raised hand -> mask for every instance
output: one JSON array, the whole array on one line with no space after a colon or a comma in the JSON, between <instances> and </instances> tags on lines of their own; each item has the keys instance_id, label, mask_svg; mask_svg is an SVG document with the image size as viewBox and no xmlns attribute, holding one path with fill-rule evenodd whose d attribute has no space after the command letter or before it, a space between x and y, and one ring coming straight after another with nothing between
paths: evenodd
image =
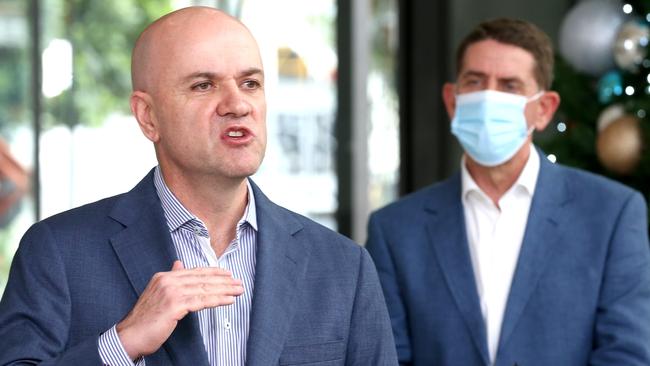
<instances>
[{"instance_id":1,"label":"raised hand","mask_svg":"<svg viewBox=\"0 0 650 366\"><path fill-rule=\"evenodd\" d=\"M241 280L233 278L231 273L223 269L211 267L203 268L185 269L181 261L175 261L170 272L159 272L154 275L131 311L116 327L118 335L129 357L134 359L154 353L169 337L180 320L192 311L197 311L207 308L233 304L237 296L241 295L244 291Z\"/></svg>"}]
</instances>

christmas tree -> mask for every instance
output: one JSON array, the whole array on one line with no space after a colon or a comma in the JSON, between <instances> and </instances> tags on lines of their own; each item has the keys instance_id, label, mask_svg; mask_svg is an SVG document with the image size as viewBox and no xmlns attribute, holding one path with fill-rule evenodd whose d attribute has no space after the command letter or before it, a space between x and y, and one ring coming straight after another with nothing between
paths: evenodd
<instances>
[{"instance_id":1,"label":"christmas tree","mask_svg":"<svg viewBox=\"0 0 650 366\"><path fill-rule=\"evenodd\" d=\"M586 0L578 3L567 13L560 30L559 52L556 58L554 89L561 95L562 101L554 123L545 132L536 137L536 142L548 155L550 160L584 169L610 177L638 190L650 201L650 152L648 145L650 134L650 56L647 51L650 38L650 0L629 1L625 2L610 0Z\"/></svg>"}]
</instances>

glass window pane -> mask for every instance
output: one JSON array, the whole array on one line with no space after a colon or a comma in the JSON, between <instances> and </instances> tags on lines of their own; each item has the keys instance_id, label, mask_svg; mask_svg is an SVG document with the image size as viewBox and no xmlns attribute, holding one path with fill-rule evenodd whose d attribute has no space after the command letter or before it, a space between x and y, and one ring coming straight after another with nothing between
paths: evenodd
<instances>
[{"instance_id":1,"label":"glass window pane","mask_svg":"<svg viewBox=\"0 0 650 366\"><path fill-rule=\"evenodd\" d=\"M41 153L41 216L46 217L64 210L108 196L124 192L133 187L156 162L152 145L142 134L130 112L128 100L131 91L130 68L131 49L138 34L153 20L173 9L172 0L120 0L106 1L84 0L42 0L43 28L42 46L43 80L42 90L44 110L43 117L43 129L40 141Z\"/></svg>"},{"instance_id":2,"label":"glass window pane","mask_svg":"<svg viewBox=\"0 0 650 366\"><path fill-rule=\"evenodd\" d=\"M310 217L331 228L337 229L334 214L337 208L337 181L334 164L334 140L333 133L336 108L336 80L337 58L335 40L336 0L247 0L238 2L241 20L250 28L260 45L265 68L266 90L268 109L267 123L269 136L265 160L260 170L254 178L269 197L279 204Z\"/></svg>"},{"instance_id":3,"label":"glass window pane","mask_svg":"<svg viewBox=\"0 0 650 366\"><path fill-rule=\"evenodd\" d=\"M0 294L4 288L10 264L20 238L27 228L34 220L34 202L31 192L31 173L33 165L34 136L30 110L31 104L31 78L29 19L27 2L20 0L0 0Z\"/></svg>"},{"instance_id":4,"label":"glass window pane","mask_svg":"<svg viewBox=\"0 0 650 366\"><path fill-rule=\"evenodd\" d=\"M371 37L371 54L367 88L369 103L370 125L370 131L368 139L369 201L369 209L374 210L396 199L398 194L400 153L399 140L399 122L398 101L396 81L396 68L398 36L398 25L397 0L371 0L371 15L369 24Z\"/></svg>"}]
</instances>

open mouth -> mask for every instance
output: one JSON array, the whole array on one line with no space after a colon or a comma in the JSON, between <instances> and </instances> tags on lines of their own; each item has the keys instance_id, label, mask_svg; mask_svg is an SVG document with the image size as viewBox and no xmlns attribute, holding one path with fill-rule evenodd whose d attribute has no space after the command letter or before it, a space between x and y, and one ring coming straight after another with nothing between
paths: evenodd
<instances>
[{"instance_id":1,"label":"open mouth","mask_svg":"<svg viewBox=\"0 0 650 366\"><path fill-rule=\"evenodd\" d=\"M232 131L228 131L227 134L230 137L243 137L245 133L241 130L234 130Z\"/></svg>"},{"instance_id":2,"label":"open mouth","mask_svg":"<svg viewBox=\"0 0 650 366\"><path fill-rule=\"evenodd\" d=\"M252 131L245 127L241 126L231 126L225 130L222 138L228 143L237 145L246 144L251 141L254 137Z\"/></svg>"}]
</instances>

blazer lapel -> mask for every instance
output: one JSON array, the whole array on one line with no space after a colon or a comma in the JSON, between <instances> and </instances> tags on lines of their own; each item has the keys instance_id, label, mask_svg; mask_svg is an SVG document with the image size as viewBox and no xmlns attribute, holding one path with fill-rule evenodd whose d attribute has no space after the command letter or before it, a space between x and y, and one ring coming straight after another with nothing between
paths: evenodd
<instances>
[{"instance_id":1,"label":"blazer lapel","mask_svg":"<svg viewBox=\"0 0 650 366\"><path fill-rule=\"evenodd\" d=\"M516 324L536 287L538 281L546 267L549 258L561 241L559 225L563 220L562 208L569 201L571 196L568 184L554 166L544 158L544 154L540 152L541 162L539 174L518 261L513 279L503 320L499 345L499 349L506 345L509 338L512 334Z\"/></svg>"},{"instance_id":2,"label":"blazer lapel","mask_svg":"<svg viewBox=\"0 0 650 366\"><path fill-rule=\"evenodd\" d=\"M437 262L443 273L448 287L460 312L463 316L468 330L472 337L474 344L483 358L485 365L489 363L487 347L485 326L480 308L480 303L471 261L465 227L465 223L460 190L461 185L460 174L455 175L441 184L447 185L446 189L436 190L443 193L430 198L425 209L430 217L427 228L431 244L435 253Z\"/></svg>"},{"instance_id":3,"label":"blazer lapel","mask_svg":"<svg viewBox=\"0 0 650 366\"><path fill-rule=\"evenodd\" d=\"M256 269L253 299L250 318L250 331L247 346L247 365L265 365L277 363L287 336L295 306L295 294L300 292L301 281L304 276L309 256L309 252L294 235L302 229L302 225L284 210L268 200L255 184L251 182L255 195L258 225Z\"/></svg>"},{"instance_id":4,"label":"blazer lapel","mask_svg":"<svg viewBox=\"0 0 650 366\"><path fill-rule=\"evenodd\" d=\"M155 273L170 270L173 262L177 257L160 202L154 188L152 172L131 191L126 194L117 202L110 215L114 219L125 226L124 230L118 233L110 239L112 245L126 273L135 292L140 296ZM172 334L163 346L170 356L174 365L185 365L189 366L202 365L208 366L207 357L195 313L191 313L180 321Z\"/></svg>"}]
</instances>

